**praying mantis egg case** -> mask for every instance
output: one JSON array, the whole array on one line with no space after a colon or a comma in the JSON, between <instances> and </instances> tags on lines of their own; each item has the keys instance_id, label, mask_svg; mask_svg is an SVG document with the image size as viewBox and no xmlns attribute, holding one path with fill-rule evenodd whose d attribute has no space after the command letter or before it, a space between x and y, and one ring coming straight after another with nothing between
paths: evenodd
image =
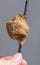
<instances>
[{"instance_id":1,"label":"praying mantis egg case","mask_svg":"<svg viewBox=\"0 0 40 65\"><path fill-rule=\"evenodd\" d=\"M11 20L6 23L6 25L7 31L9 35L12 39L16 39L18 42L23 42L26 38L28 35L29 31L29 27L26 20L25 16L23 14L19 14L16 16ZM22 43L22 44L23 44L24 43Z\"/></svg>"}]
</instances>

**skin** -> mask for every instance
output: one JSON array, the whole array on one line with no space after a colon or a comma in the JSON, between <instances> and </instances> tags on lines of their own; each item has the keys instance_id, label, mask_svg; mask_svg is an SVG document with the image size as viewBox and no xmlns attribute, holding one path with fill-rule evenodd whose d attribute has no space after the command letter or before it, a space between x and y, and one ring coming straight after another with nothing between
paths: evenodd
<instances>
[{"instance_id":1,"label":"skin","mask_svg":"<svg viewBox=\"0 0 40 65\"><path fill-rule=\"evenodd\" d=\"M8 56L4 57L1 58L0 56L0 65L28 65L26 61L22 58L22 54L20 53L18 53L12 56Z\"/></svg>"}]
</instances>

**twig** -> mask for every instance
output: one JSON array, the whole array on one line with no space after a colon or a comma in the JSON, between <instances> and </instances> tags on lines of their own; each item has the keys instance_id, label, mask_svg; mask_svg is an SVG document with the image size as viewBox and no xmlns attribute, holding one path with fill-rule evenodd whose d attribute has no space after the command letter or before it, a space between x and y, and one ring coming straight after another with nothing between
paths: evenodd
<instances>
[{"instance_id":1,"label":"twig","mask_svg":"<svg viewBox=\"0 0 40 65\"><path fill-rule=\"evenodd\" d=\"M27 9L28 0L26 0L24 11L24 15L26 15Z\"/></svg>"},{"instance_id":2,"label":"twig","mask_svg":"<svg viewBox=\"0 0 40 65\"><path fill-rule=\"evenodd\" d=\"M19 44L18 53L22 52L21 51L22 46L20 42Z\"/></svg>"}]
</instances>

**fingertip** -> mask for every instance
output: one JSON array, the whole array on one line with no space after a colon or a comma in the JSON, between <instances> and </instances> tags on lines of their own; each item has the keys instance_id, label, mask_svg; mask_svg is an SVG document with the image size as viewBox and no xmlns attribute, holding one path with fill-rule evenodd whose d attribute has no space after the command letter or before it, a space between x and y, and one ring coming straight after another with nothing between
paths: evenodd
<instances>
[{"instance_id":1,"label":"fingertip","mask_svg":"<svg viewBox=\"0 0 40 65\"><path fill-rule=\"evenodd\" d=\"M23 58L21 65L28 65L28 64Z\"/></svg>"},{"instance_id":2,"label":"fingertip","mask_svg":"<svg viewBox=\"0 0 40 65\"><path fill-rule=\"evenodd\" d=\"M17 54L13 55L13 58L20 58L18 57L22 58L22 54L20 53L15 53Z\"/></svg>"},{"instance_id":3,"label":"fingertip","mask_svg":"<svg viewBox=\"0 0 40 65\"><path fill-rule=\"evenodd\" d=\"M14 62L14 65L16 62L16 65L20 64L22 60L22 54L20 53L16 53L13 57L12 62Z\"/></svg>"}]
</instances>

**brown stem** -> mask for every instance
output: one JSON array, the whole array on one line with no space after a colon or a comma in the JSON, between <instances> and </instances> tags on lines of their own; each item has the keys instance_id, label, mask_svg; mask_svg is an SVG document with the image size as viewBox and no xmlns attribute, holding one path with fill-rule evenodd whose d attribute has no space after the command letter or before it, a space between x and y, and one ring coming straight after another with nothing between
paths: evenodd
<instances>
[{"instance_id":1,"label":"brown stem","mask_svg":"<svg viewBox=\"0 0 40 65\"><path fill-rule=\"evenodd\" d=\"M27 9L28 0L26 0L24 11L24 15L26 15Z\"/></svg>"},{"instance_id":2,"label":"brown stem","mask_svg":"<svg viewBox=\"0 0 40 65\"><path fill-rule=\"evenodd\" d=\"M20 42L19 44L18 53L22 52L21 51L22 46Z\"/></svg>"}]
</instances>

